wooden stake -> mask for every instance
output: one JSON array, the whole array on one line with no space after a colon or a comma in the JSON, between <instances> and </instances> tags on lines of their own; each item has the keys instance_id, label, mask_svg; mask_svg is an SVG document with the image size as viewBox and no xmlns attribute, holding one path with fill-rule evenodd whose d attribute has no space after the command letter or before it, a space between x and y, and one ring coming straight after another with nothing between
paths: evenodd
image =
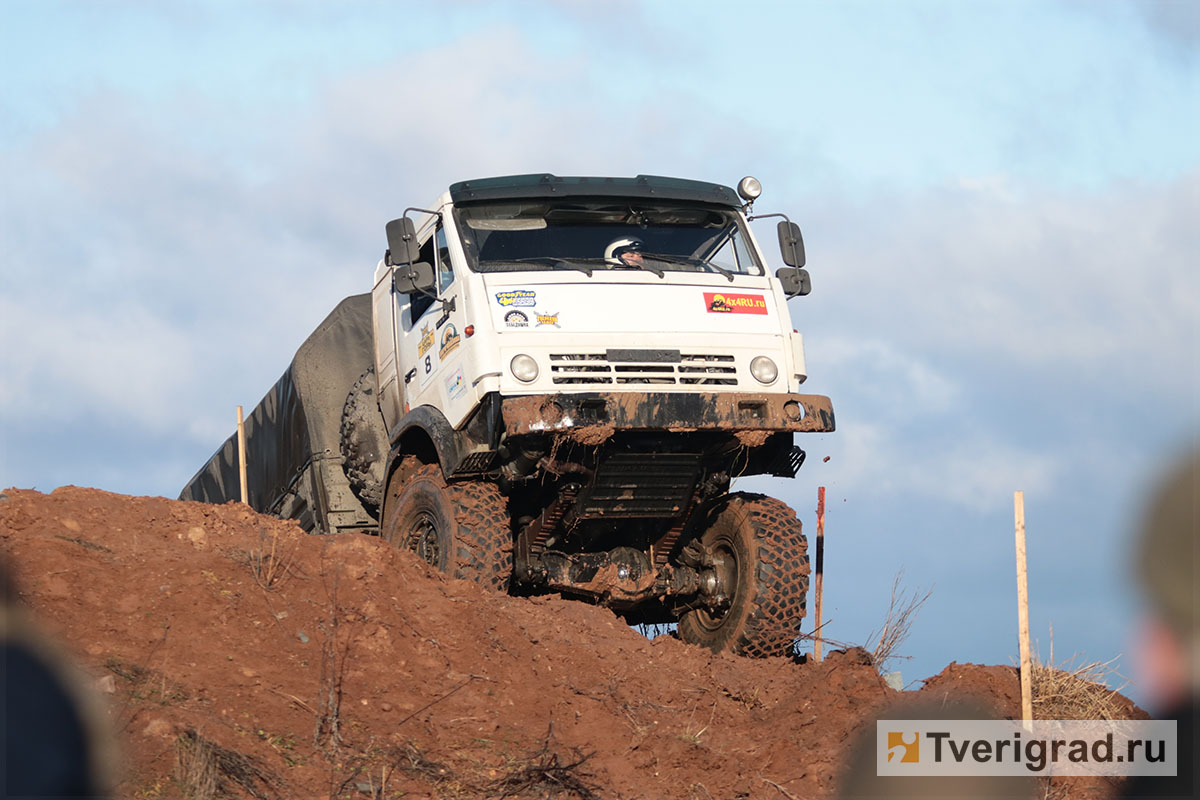
<instances>
[{"instance_id":1,"label":"wooden stake","mask_svg":"<svg viewBox=\"0 0 1200 800\"><path fill-rule=\"evenodd\" d=\"M1015 530L1019 631L1020 677L1022 700L1022 715L1025 729L1031 731L1032 713L1031 674L1032 668L1030 646L1026 551L1026 539L1024 501L1023 491L1015 491L1014 496Z\"/></svg>"},{"instance_id":2,"label":"wooden stake","mask_svg":"<svg viewBox=\"0 0 1200 800\"><path fill-rule=\"evenodd\" d=\"M238 448L239 471L240 485L240 497L242 503L248 504L248 488L245 435L243 412L243 408L240 404L237 408L237 426Z\"/></svg>"},{"instance_id":3,"label":"wooden stake","mask_svg":"<svg viewBox=\"0 0 1200 800\"><path fill-rule=\"evenodd\" d=\"M821 486L818 490L817 523L817 532L815 562L815 595L814 599L815 607L815 625L814 658L819 663L822 659L822 639L821 635L822 623L823 567L824 533L825 495L825 487Z\"/></svg>"}]
</instances>

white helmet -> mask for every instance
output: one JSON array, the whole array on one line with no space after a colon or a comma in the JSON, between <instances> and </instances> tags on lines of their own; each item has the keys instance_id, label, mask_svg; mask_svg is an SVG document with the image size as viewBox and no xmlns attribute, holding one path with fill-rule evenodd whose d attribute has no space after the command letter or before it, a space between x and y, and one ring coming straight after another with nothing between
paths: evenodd
<instances>
[{"instance_id":1,"label":"white helmet","mask_svg":"<svg viewBox=\"0 0 1200 800\"><path fill-rule=\"evenodd\" d=\"M611 265L618 266L627 266L620 258L621 255L627 252L640 252L644 246L643 242L639 239L631 237L622 237L612 241L606 248L604 254L605 262Z\"/></svg>"}]
</instances>

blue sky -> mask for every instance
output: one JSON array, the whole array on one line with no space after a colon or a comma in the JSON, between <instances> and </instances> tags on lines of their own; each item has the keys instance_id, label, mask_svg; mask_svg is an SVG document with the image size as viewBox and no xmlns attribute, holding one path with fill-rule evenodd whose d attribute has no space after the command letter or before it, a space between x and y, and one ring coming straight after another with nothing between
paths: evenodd
<instances>
[{"instance_id":1,"label":"blue sky","mask_svg":"<svg viewBox=\"0 0 1200 800\"><path fill-rule=\"evenodd\" d=\"M383 244L382 223L463 178L523 172L680 175L730 184L751 173L765 184L759 211L784 210L804 228L815 292L790 304L807 341L811 389L834 397L840 431L804 442L811 459L795 482L747 481L796 505L811 534L817 484L830 487L826 631L842 641L860 641L882 621L894 576L934 592L909 639L905 679L925 678L952 660L1007 664L1016 654L1012 566L1012 490L1027 491L1034 632L1047 651L1053 624L1056 654L1103 660L1128 652L1138 606L1124 562L1141 494L1162 463L1197 441L1200 206L1200 6L1187 2L801 2L741 4L708 2L192 3L8 1L0 7L0 161L6 189L0 196L0 484L47 489L70 483L129 493L173 496L230 431L233 406L254 404L284 369L296 347L342 296L366 290Z\"/></svg>"}]
</instances>

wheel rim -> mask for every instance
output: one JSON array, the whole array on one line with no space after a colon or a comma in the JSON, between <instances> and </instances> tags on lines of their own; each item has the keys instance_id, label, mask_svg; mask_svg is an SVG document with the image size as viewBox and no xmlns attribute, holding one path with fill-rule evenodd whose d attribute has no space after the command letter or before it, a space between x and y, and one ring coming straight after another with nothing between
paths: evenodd
<instances>
[{"instance_id":1,"label":"wheel rim","mask_svg":"<svg viewBox=\"0 0 1200 800\"><path fill-rule=\"evenodd\" d=\"M422 510L416 515L406 541L406 548L428 563L436 567L440 565L440 556L439 535L436 518L430 511Z\"/></svg>"},{"instance_id":2,"label":"wheel rim","mask_svg":"<svg viewBox=\"0 0 1200 800\"><path fill-rule=\"evenodd\" d=\"M723 608L716 609L703 606L696 609L696 618L702 628L710 632L718 630L725 622L735 604L742 585L739 579L739 564L736 552L728 542L721 541L712 545L713 569L717 575L719 584L728 600Z\"/></svg>"}]
</instances>

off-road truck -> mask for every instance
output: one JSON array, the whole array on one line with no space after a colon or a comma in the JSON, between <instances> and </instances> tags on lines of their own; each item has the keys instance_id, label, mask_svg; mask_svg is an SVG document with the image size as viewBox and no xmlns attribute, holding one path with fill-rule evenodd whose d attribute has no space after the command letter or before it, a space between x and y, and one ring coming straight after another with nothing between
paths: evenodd
<instances>
[{"instance_id":1,"label":"off-road truck","mask_svg":"<svg viewBox=\"0 0 1200 800\"><path fill-rule=\"evenodd\" d=\"M457 182L427 209L412 208L386 226L388 250L375 269L373 293L345 300L303 346L286 374L249 417L247 431L251 505L320 531L371 530L452 575L514 593L560 592L611 607L632 622L677 622L680 638L712 649L757 656L787 654L804 615L809 568L804 537L794 511L775 498L729 490L732 478L760 474L793 478L805 459L792 434L835 429L829 398L798 393L806 375L801 335L793 330L786 301L811 289L799 227L782 215L777 228L783 266L772 274L748 224L759 186L751 177L730 187L664 177L590 178L542 174ZM236 444L233 436L184 490L182 497L219 502L236 498Z\"/></svg>"}]
</instances>

